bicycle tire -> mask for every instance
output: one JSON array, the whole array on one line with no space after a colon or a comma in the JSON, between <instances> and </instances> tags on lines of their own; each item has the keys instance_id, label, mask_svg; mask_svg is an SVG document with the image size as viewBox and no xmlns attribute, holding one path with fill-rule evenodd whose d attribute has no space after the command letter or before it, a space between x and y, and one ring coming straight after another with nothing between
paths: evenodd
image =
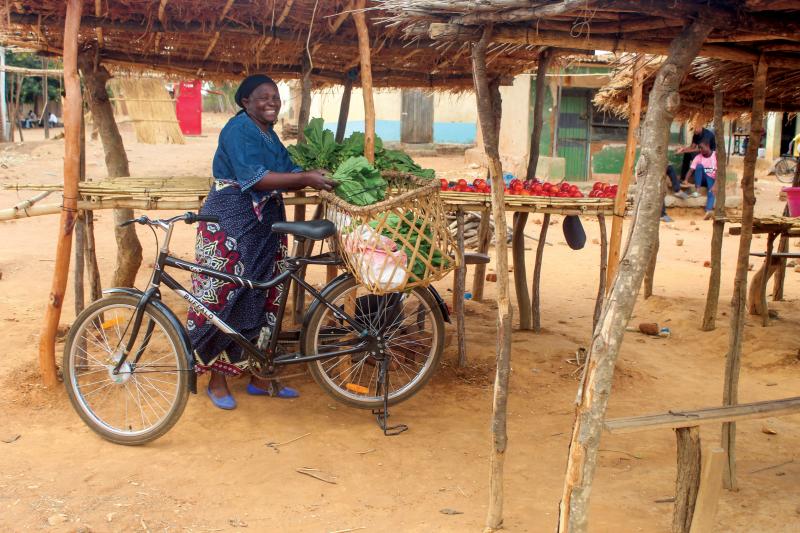
<instances>
[{"instance_id":1,"label":"bicycle tire","mask_svg":"<svg viewBox=\"0 0 800 533\"><path fill-rule=\"evenodd\" d=\"M143 347L139 364L132 371L130 366L123 366L130 371L112 375L111 370L115 361L114 338L125 338L127 327L139 302L139 298L131 295L113 295L96 301L79 314L70 330L65 343L63 365L64 382L71 404L83 421L96 433L105 439L121 445L140 445L156 440L172 428L183 413L188 397L187 359L180 341L180 335L161 311L152 305L147 306L134 349L124 364L129 365L139 350ZM116 397L121 393L124 398L125 427L117 427L97 410L101 403L112 394ZM139 408L142 427L136 430L129 418L129 397L139 400ZM165 354L154 361L145 357L163 347ZM93 374L101 381L82 384L80 379ZM162 398L166 403L161 416L155 407ZM90 400L96 404L93 408L88 397L102 390L106 391ZM110 409L119 408L113 398L108 403ZM124 310L129 316L124 320L116 310ZM90 391L88 386L102 383ZM157 419L150 424L151 414ZM146 405L151 413L144 409L141 405ZM154 364L165 359L164 364Z\"/></svg>"},{"instance_id":2,"label":"bicycle tire","mask_svg":"<svg viewBox=\"0 0 800 533\"><path fill-rule=\"evenodd\" d=\"M792 183L796 168L798 162L790 158L782 157L775 165L774 171L777 179L783 183Z\"/></svg>"},{"instance_id":3,"label":"bicycle tire","mask_svg":"<svg viewBox=\"0 0 800 533\"><path fill-rule=\"evenodd\" d=\"M398 318L403 316L406 304L393 320L391 334L387 336L387 350L392 357L390 369L390 391L387 404L393 405L408 399L418 392L430 380L437 367L444 347L444 320L438 304L427 288L417 287L406 293L406 299L413 298L419 303L416 312L416 324L407 325L405 317L397 324ZM343 362L354 367L370 368L370 376L377 377L378 363L365 353L309 362L310 373L319 386L335 399L349 406L365 409L375 409L382 406L383 398L372 385L371 377L367 387L357 384L363 389L368 389L368 393L354 392L353 383L338 383L328 372ZM305 355L319 353L319 340L322 321L332 322L336 320L331 310L323 304L313 307L304 329L300 346ZM348 292L360 289L365 291L359 298L380 298L367 292L350 276L324 292L325 298L335 306L339 307L341 302ZM408 377L410 368L412 374L408 382L392 391L392 375L403 372ZM430 319L431 331L429 335L424 334L419 325L420 311L424 312L424 322ZM409 345L416 343L424 347L423 341L430 337L429 353L417 352ZM338 320L337 327L350 327ZM407 333L411 327L419 328L411 333ZM416 362L418 356L423 362Z\"/></svg>"}]
</instances>

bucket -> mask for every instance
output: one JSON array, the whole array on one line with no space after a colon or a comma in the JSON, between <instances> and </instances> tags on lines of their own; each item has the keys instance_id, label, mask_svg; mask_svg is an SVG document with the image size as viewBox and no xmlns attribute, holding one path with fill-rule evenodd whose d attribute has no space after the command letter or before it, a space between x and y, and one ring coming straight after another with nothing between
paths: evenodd
<instances>
[{"instance_id":1,"label":"bucket","mask_svg":"<svg viewBox=\"0 0 800 533\"><path fill-rule=\"evenodd\" d=\"M800 217L800 187L785 187L781 190L786 193L789 213L789 216L794 217Z\"/></svg>"}]
</instances>

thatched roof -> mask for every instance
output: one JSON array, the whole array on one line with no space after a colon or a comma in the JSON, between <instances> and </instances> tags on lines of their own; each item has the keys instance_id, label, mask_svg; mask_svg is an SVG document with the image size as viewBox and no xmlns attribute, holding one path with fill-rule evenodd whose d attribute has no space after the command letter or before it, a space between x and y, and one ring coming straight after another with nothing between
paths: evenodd
<instances>
[{"instance_id":1,"label":"thatched roof","mask_svg":"<svg viewBox=\"0 0 800 533\"><path fill-rule=\"evenodd\" d=\"M723 108L726 115L737 115L750 112L752 104L752 87L754 75L752 66L747 64L703 58L698 58L693 62L692 69L679 88L680 106L675 116L682 119L694 118L710 119L713 114L714 87L718 86L724 91ZM767 111L800 111L800 70L770 68L768 72L765 107ZM625 117L629 114L628 98L631 92L633 73L633 58L629 56L620 59L608 85L601 89L594 98L594 103L603 110ZM644 64L645 76L643 87L643 108L647 107L647 99L655 78L655 74L664 58L657 56L648 56Z\"/></svg>"},{"instance_id":2,"label":"thatched roof","mask_svg":"<svg viewBox=\"0 0 800 533\"><path fill-rule=\"evenodd\" d=\"M137 68L208 78L238 78L247 73L265 72L278 79L297 78L301 74L307 44L311 56L312 78L317 84L340 83L347 72L359 66L356 30L349 12L354 2L346 0L267 0L244 2L229 0L85 0L79 40L84 48L97 46L100 61ZM428 39L409 40L398 27L386 27L375 22L387 16L368 1L367 14L371 27L373 82L376 87L426 87L438 89L463 89L472 87L470 55L453 43L436 43ZM59 0L6 0L0 43L31 48L47 53L61 54L66 3ZM490 52L490 76L507 80L535 67L537 46L495 44Z\"/></svg>"},{"instance_id":3,"label":"thatched roof","mask_svg":"<svg viewBox=\"0 0 800 533\"><path fill-rule=\"evenodd\" d=\"M763 52L770 67L800 69L800 2L794 0L608 0L378 0L378 5L391 14L388 22L413 37L446 41L466 42L478 39L484 26L493 24L492 42L508 44L545 45L577 49L665 54L672 39L692 20L700 20L714 27L698 55L745 63L755 63Z\"/></svg>"}]
</instances>

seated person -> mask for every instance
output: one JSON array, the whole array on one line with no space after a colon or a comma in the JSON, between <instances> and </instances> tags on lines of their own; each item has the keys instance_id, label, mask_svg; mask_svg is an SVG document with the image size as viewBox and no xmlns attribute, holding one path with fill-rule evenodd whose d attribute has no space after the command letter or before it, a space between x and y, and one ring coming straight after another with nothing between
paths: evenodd
<instances>
[{"instance_id":1,"label":"seated person","mask_svg":"<svg viewBox=\"0 0 800 533\"><path fill-rule=\"evenodd\" d=\"M688 195L683 191L681 189L682 182L678 178L676 173L672 165L668 165L666 171L666 175L670 180L670 184L673 195L682 199L687 199ZM665 203L662 201L661 221L666 222L672 222L672 218L667 215Z\"/></svg>"},{"instance_id":2,"label":"seated person","mask_svg":"<svg viewBox=\"0 0 800 533\"><path fill-rule=\"evenodd\" d=\"M699 146L700 151L691 162L690 169L685 176L687 180L693 173L695 186L698 191L703 186L707 187L707 200L705 208L705 219L709 219L713 218L713 210L715 201L716 183L716 173L717 165L716 152L712 150L708 142L701 142Z\"/></svg>"}]
</instances>

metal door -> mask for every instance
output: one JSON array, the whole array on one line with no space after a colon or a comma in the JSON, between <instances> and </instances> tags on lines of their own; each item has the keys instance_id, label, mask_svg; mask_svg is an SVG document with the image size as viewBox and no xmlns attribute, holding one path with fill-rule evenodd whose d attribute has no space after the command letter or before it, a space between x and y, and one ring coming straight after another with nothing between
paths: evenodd
<instances>
[{"instance_id":1,"label":"metal door","mask_svg":"<svg viewBox=\"0 0 800 533\"><path fill-rule=\"evenodd\" d=\"M571 88L564 88L562 91L558 121L558 131L557 150L558 156L565 158L565 178L571 181L587 181L588 173L589 137L589 128L591 117L591 90Z\"/></svg>"},{"instance_id":2,"label":"metal door","mask_svg":"<svg viewBox=\"0 0 800 533\"><path fill-rule=\"evenodd\" d=\"M401 93L402 106L401 123L401 142L406 143L433 143L433 95L419 90L407 90L403 89Z\"/></svg>"}]
</instances>

